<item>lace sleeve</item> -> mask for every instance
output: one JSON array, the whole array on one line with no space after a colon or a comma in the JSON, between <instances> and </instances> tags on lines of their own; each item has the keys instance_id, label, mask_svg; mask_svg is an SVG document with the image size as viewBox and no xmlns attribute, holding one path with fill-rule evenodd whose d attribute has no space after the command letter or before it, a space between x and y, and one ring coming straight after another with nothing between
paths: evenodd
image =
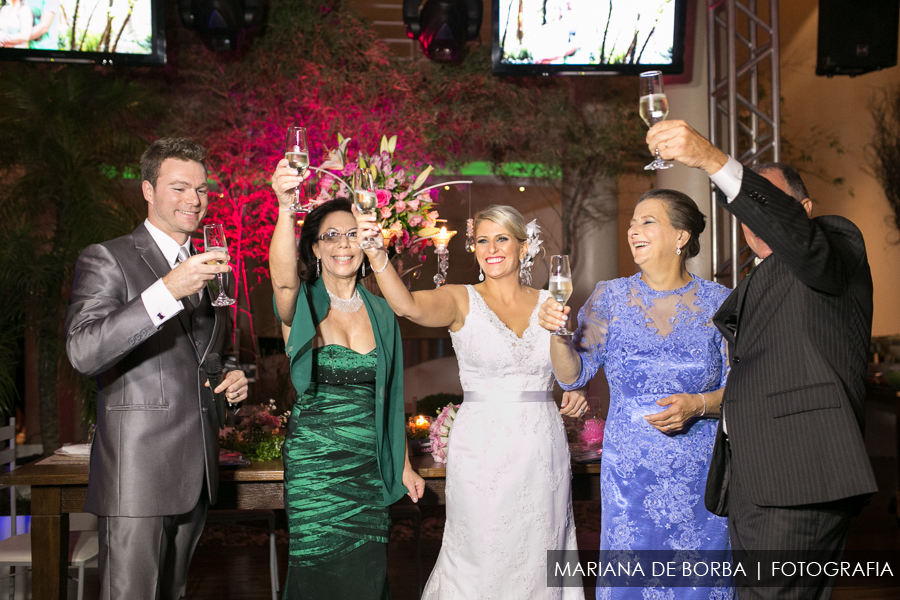
<instances>
[{"instance_id":1,"label":"lace sleeve","mask_svg":"<svg viewBox=\"0 0 900 600\"><path fill-rule=\"evenodd\" d=\"M596 288L578 314L578 327L573 336L572 343L581 360L582 366L580 376L570 384L560 384L563 389L568 390L584 387L594 376L606 360L607 339L609 334L609 327L612 319L611 310L611 289L610 282L602 281L597 284Z\"/></svg>"}]
</instances>

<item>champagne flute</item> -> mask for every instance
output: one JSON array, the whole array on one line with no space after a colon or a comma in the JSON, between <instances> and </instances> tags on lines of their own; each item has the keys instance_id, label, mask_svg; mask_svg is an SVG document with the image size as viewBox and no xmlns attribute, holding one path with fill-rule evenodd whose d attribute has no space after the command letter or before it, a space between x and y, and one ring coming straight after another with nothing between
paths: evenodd
<instances>
[{"instance_id":1,"label":"champagne flute","mask_svg":"<svg viewBox=\"0 0 900 600\"><path fill-rule=\"evenodd\" d=\"M214 223L209 225L204 225L204 248L206 252L218 251L228 254L228 250L223 225L219 223ZM224 291L223 274L217 272L217 286L216 280L212 280L207 283L209 293L212 300L212 305L218 307L234 305L235 300L227 296ZM207 264L225 264L228 260L214 260Z\"/></svg>"},{"instance_id":2,"label":"champagne flute","mask_svg":"<svg viewBox=\"0 0 900 600\"><path fill-rule=\"evenodd\" d=\"M573 291L573 286L568 255L552 255L551 262L549 284L549 290L553 298L564 307ZM553 335L570 335L566 324L563 324L557 331L552 332Z\"/></svg>"},{"instance_id":3,"label":"champagne flute","mask_svg":"<svg viewBox=\"0 0 900 600\"><path fill-rule=\"evenodd\" d=\"M377 198L372 174L368 170L362 169L358 169L353 174L354 204L360 213L366 215L374 214L377 209ZM379 234L361 241L358 247L363 250L379 248L383 247L383 236Z\"/></svg>"},{"instance_id":4,"label":"champagne flute","mask_svg":"<svg viewBox=\"0 0 900 600\"><path fill-rule=\"evenodd\" d=\"M664 91L661 71L648 71L640 74L640 115L649 128L657 123L666 119L668 114L668 105L666 95ZM671 168L673 164L660 159L658 147L655 151L655 159L643 168L646 170L658 170Z\"/></svg>"},{"instance_id":5,"label":"champagne flute","mask_svg":"<svg viewBox=\"0 0 900 600\"><path fill-rule=\"evenodd\" d=\"M299 212L304 210L300 203L301 188L303 187L303 179L309 166L309 157L306 132L306 128L293 126L287 128L287 136L285 146L285 157L288 161L290 167L298 170L301 182L295 190L295 201L285 210L295 212Z\"/></svg>"}]
</instances>

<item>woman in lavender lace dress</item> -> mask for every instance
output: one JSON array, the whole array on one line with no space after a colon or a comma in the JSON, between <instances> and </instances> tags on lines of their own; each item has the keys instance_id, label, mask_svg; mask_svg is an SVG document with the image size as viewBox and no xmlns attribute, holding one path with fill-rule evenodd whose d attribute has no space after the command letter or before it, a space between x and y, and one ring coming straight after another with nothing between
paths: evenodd
<instances>
[{"instance_id":1,"label":"woman in lavender lace dress","mask_svg":"<svg viewBox=\"0 0 900 600\"><path fill-rule=\"evenodd\" d=\"M602 514L600 551L636 550L706 551L696 557L725 559L729 544L726 519L708 513L703 498L727 371L725 344L711 319L730 290L688 273L684 261L698 254L705 218L690 198L680 192L656 189L644 194L637 205L628 232L628 243L641 272L631 277L601 282L579 313L578 327L571 342L555 335L550 347L555 377L565 389L584 386L602 365L609 382L611 399L605 432L601 471ZM597 600L612 598L671 599L726 599L734 597L730 579L702 581L707 587L631 588L597 586ZM553 331L565 321L565 314L552 299L541 306L541 325Z\"/></svg>"},{"instance_id":2,"label":"woman in lavender lace dress","mask_svg":"<svg viewBox=\"0 0 900 600\"><path fill-rule=\"evenodd\" d=\"M479 285L449 285L410 294L382 250L365 250L384 297L396 313L426 327L448 327L459 362L460 378L465 395L449 436L446 487L447 518L440 555L424 590L423 600L584 600L579 576L568 580L574 587L547 587L547 550L577 550L570 489L571 470L566 435L560 414L583 415L586 404L582 393L565 399L560 411L553 400L554 380L549 361L550 334L538 325L538 308L550 293L531 288L520 276L537 246L520 213L509 206L491 206L474 217L475 256L483 272ZM359 214L357 223L361 238L381 234L372 218Z\"/></svg>"}]
</instances>

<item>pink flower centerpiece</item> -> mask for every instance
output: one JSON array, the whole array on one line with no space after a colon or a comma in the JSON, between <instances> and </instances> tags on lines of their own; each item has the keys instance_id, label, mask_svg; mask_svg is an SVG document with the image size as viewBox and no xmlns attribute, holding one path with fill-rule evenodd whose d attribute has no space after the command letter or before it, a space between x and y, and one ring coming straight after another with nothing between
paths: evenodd
<instances>
[{"instance_id":1,"label":"pink flower centerpiece","mask_svg":"<svg viewBox=\"0 0 900 600\"><path fill-rule=\"evenodd\" d=\"M434 168L429 166L416 176L411 173L409 168L394 160L394 153L397 143L397 136L382 137L379 151L370 155L360 151L354 160L348 158L348 145L351 139L338 134L338 149L328 150L328 158L319 168L329 172L320 174L317 196L310 201L314 207L338 197L349 197L352 184L352 174L359 169L369 170L373 176L379 217L386 244L392 256L408 250L411 255L417 255L429 242L426 237L438 232L435 223L439 216L434 204L433 190L427 189L418 192ZM342 185L339 179L347 185Z\"/></svg>"},{"instance_id":2,"label":"pink flower centerpiece","mask_svg":"<svg viewBox=\"0 0 900 600\"><path fill-rule=\"evenodd\" d=\"M429 436L432 446L432 452L435 462L446 463L447 461L448 439L450 430L460 405L454 405L451 403L444 407L439 413L437 417L431 424Z\"/></svg>"},{"instance_id":3,"label":"pink flower centerpiece","mask_svg":"<svg viewBox=\"0 0 900 600\"><path fill-rule=\"evenodd\" d=\"M580 434L580 441L587 445L602 444L605 426L605 421L597 418L584 420L583 428Z\"/></svg>"}]
</instances>

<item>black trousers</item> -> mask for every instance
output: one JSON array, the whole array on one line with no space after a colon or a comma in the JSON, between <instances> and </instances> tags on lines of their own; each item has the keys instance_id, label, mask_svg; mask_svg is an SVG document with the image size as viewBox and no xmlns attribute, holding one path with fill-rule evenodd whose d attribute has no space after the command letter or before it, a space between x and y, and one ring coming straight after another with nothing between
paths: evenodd
<instances>
[{"instance_id":1,"label":"black trousers","mask_svg":"<svg viewBox=\"0 0 900 600\"><path fill-rule=\"evenodd\" d=\"M848 498L824 503L784 507L759 506L749 501L742 487L739 473L732 473L728 504L729 532L733 551L736 558L746 557L751 564L761 563L763 577L773 572L772 561L815 561L821 564L828 561L839 561L843 553L851 520L868 501L868 496ZM766 587L758 585L755 572L747 579L736 577L737 594L738 600L809 600L830 598L836 578L823 575L816 577L801 577L801 571L793 567L777 570L778 577L772 581L778 586Z\"/></svg>"}]
</instances>

